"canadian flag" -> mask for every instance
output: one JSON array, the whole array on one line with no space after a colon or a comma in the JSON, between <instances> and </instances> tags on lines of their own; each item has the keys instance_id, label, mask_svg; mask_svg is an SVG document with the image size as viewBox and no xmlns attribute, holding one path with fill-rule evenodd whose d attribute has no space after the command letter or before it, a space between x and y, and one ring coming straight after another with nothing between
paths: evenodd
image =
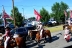
<instances>
[{"instance_id":1,"label":"canadian flag","mask_svg":"<svg viewBox=\"0 0 72 48\"><path fill-rule=\"evenodd\" d=\"M41 21L39 20L43 17L34 9L34 13L36 16L36 20L39 21Z\"/></svg>"}]
</instances>

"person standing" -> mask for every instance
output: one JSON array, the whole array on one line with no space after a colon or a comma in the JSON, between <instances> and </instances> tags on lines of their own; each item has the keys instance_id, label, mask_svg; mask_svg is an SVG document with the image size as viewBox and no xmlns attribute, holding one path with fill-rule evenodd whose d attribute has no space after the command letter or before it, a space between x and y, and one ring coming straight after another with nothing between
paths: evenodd
<instances>
[{"instance_id":1,"label":"person standing","mask_svg":"<svg viewBox=\"0 0 72 48\"><path fill-rule=\"evenodd\" d=\"M64 38L65 39L66 39L67 43L70 39L69 31L68 27L65 27Z\"/></svg>"}]
</instances>

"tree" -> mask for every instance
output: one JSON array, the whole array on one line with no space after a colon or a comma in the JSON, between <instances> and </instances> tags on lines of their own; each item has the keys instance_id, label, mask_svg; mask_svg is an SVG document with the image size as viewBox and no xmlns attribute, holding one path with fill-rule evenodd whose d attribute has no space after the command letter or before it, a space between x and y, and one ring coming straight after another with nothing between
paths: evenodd
<instances>
[{"instance_id":1,"label":"tree","mask_svg":"<svg viewBox=\"0 0 72 48\"><path fill-rule=\"evenodd\" d=\"M19 26L22 24L23 20L23 18L17 7L14 7L15 15L15 17L16 25ZM11 11L11 15L13 18L13 8Z\"/></svg>"},{"instance_id":2,"label":"tree","mask_svg":"<svg viewBox=\"0 0 72 48\"><path fill-rule=\"evenodd\" d=\"M35 17L29 17L31 18L27 18L30 20L35 20Z\"/></svg>"},{"instance_id":3,"label":"tree","mask_svg":"<svg viewBox=\"0 0 72 48\"><path fill-rule=\"evenodd\" d=\"M60 16L61 14L60 18L62 21L63 23L65 19L64 9L65 10L67 11L68 7L69 8L67 4L61 1L60 6L61 9ZM67 17L68 19L68 16Z\"/></svg>"},{"instance_id":4,"label":"tree","mask_svg":"<svg viewBox=\"0 0 72 48\"><path fill-rule=\"evenodd\" d=\"M54 5L53 3L52 9L52 13L56 14L55 15L54 18L58 21L60 21L60 5L57 1Z\"/></svg>"},{"instance_id":5,"label":"tree","mask_svg":"<svg viewBox=\"0 0 72 48\"><path fill-rule=\"evenodd\" d=\"M2 17L2 13L0 13L0 19Z\"/></svg>"},{"instance_id":6,"label":"tree","mask_svg":"<svg viewBox=\"0 0 72 48\"><path fill-rule=\"evenodd\" d=\"M66 3L62 2L58 3L57 1L54 5L53 3L52 9L52 13L56 14L55 15L54 17L58 22L62 21L63 23L65 19L63 18L65 18L64 11L65 10L69 9L68 8L68 5Z\"/></svg>"},{"instance_id":7,"label":"tree","mask_svg":"<svg viewBox=\"0 0 72 48\"><path fill-rule=\"evenodd\" d=\"M69 19L70 15L70 11L67 11L68 17Z\"/></svg>"},{"instance_id":8,"label":"tree","mask_svg":"<svg viewBox=\"0 0 72 48\"><path fill-rule=\"evenodd\" d=\"M41 21L43 22L47 22L48 21L50 17L48 11L44 8L43 7L40 11L40 15L42 16Z\"/></svg>"},{"instance_id":9,"label":"tree","mask_svg":"<svg viewBox=\"0 0 72 48\"><path fill-rule=\"evenodd\" d=\"M50 13L50 18L53 18L51 17L55 18L55 14L54 13Z\"/></svg>"},{"instance_id":10,"label":"tree","mask_svg":"<svg viewBox=\"0 0 72 48\"><path fill-rule=\"evenodd\" d=\"M23 20L24 22L25 18L23 15Z\"/></svg>"},{"instance_id":11,"label":"tree","mask_svg":"<svg viewBox=\"0 0 72 48\"><path fill-rule=\"evenodd\" d=\"M3 22L1 18L0 20L0 24L3 24L1 23ZM2 13L0 13L0 18L2 17Z\"/></svg>"}]
</instances>

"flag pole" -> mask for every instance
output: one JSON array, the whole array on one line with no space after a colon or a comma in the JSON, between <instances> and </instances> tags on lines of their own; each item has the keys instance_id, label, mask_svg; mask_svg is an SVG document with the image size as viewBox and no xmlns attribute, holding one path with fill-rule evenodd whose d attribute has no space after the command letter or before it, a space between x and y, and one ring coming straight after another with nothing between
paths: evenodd
<instances>
[{"instance_id":1,"label":"flag pole","mask_svg":"<svg viewBox=\"0 0 72 48\"><path fill-rule=\"evenodd\" d=\"M65 25L66 23L66 15L65 17Z\"/></svg>"},{"instance_id":2,"label":"flag pole","mask_svg":"<svg viewBox=\"0 0 72 48\"><path fill-rule=\"evenodd\" d=\"M65 17L65 25L66 23L67 13L65 9L64 11Z\"/></svg>"},{"instance_id":3,"label":"flag pole","mask_svg":"<svg viewBox=\"0 0 72 48\"><path fill-rule=\"evenodd\" d=\"M13 13L14 23L15 28L16 26L15 16L14 5L14 0L12 0L12 1Z\"/></svg>"},{"instance_id":4,"label":"flag pole","mask_svg":"<svg viewBox=\"0 0 72 48\"><path fill-rule=\"evenodd\" d=\"M6 27L6 23L5 20L7 19L3 18L4 23L4 27ZM2 5L3 10L2 11L2 16L4 16L4 12L3 14L4 9L4 5Z\"/></svg>"}]
</instances>

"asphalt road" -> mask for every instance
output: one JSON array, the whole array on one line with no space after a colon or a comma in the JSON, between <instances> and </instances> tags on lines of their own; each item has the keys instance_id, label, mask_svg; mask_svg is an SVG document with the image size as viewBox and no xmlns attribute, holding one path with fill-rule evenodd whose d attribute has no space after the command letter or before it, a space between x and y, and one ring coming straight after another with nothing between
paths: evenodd
<instances>
[{"instance_id":1,"label":"asphalt road","mask_svg":"<svg viewBox=\"0 0 72 48\"><path fill-rule=\"evenodd\" d=\"M72 44L72 40L71 38L70 42L66 42L64 38L63 39L64 35L64 31L60 31L58 32L52 33L52 40L54 40L50 43L47 41L45 44L42 40L39 46L37 45L35 41L29 41L25 42L27 43L27 47L30 48L63 48L69 46L71 46ZM72 36L71 37L72 39ZM48 40L48 39L47 38L47 40Z\"/></svg>"},{"instance_id":2,"label":"asphalt road","mask_svg":"<svg viewBox=\"0 0 72 48\"><path fill-rule=\"evenodd\" d=\"M28 48L62 48L67 47L72 45L72 35L71 38L70 42L66 42L64 38L63 39L64 35L64 31L60 31L56 32L50 34L52 34L52 42L50 43L49 44L48 39L47 37L47 42L45 44L42 40L39 46L37 44L34 40L28 41L26 43ZM70 48L72 48L71 46Z\"/></svg>"}]
</instances>

